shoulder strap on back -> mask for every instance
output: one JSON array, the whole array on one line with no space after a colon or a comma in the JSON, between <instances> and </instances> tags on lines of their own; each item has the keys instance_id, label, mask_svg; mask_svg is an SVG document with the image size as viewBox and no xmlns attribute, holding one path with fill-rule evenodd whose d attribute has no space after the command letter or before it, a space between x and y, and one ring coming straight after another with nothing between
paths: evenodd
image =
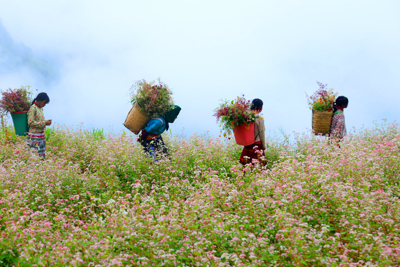
<instances>
[{"instance_id":1,"label":"shoulder strap on back","mask_svg":"<svg viewBox=\"0 0 400 267\"><path fill-rule=\"evenodd\" d=\"M162 124L163 126L164 124L164 123L163 119L162 119L158 117L153 119L160 121Z\"/></svg>"}]
</instances>

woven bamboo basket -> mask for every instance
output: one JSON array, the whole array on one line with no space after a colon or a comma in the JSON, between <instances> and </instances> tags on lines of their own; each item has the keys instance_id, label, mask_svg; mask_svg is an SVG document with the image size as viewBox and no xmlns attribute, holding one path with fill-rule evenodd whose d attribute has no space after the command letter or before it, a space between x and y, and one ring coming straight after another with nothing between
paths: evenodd
<instances>
[{"instance_id":1,"label":"woven bamboo basket","mask_svg":"<svg viewBox=\"0 0 400 267\"><path fill-rule=\"evenodd\" d=\"M312 128L315 135L320 135L320 134L324 136L329 134L330 130L333 111L322 111L312 110Z\"/></svg>"},{"instance_id":2,"label":"woven bamboo basket","mask_svg":"<svg viewBox=\"0 0 400 267\"><path fill-rule=\"evenodd\" d=\"M148 121L150 120L150 116L145 112L141 110L139 105L136 102L129 112L124 123L124 126L137 135L145 126Z\"/></svg>"}]
</instances>

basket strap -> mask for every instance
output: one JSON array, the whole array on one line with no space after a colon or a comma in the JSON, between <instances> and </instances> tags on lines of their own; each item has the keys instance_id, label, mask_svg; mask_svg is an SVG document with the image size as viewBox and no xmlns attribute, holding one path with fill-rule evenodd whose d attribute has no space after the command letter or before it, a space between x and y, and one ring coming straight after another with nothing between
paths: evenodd
<instances>
[{"instance_id":1,"label":"basket strap","mask_svg":"<svg viewBox=\"0 0 400 267\"><path fill-rule=\"evenodd\" d=\"M157 117L158 118L154 118L154 119L159 121L163 124L161 125L164 125L164 121L161 119Z\"/></svg>"},{"instance_id":2,"label":"basket strap","mask_svg":"<svg viewBox=\"0 0 400 267\"><path fill-rule=\"evenodd\" d=\"M257 123L255 122L254 121L255 127L255 129L257 129L256 133L257 131L257 134L254 139L254 142L256 140L259 135L259 128Z\"/></svg>"}]
</instances>

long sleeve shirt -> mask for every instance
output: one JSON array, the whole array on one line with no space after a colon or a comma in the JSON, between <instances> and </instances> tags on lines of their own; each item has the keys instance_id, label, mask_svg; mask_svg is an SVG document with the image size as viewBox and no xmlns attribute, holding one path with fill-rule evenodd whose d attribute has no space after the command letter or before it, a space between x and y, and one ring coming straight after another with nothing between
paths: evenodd
<instances>
[{"instance_id":1,"label":"long sleeve shirt","mask_svg":"<svg viewBox=\"0 0 400 267\"><path fill-rule=\"evenodd\" d=\"M332 118L330 136L333 137L341 139L347 134L345 122L345 117L343 112L341 111L336 113L335 113Z\"/></svg>"},{"instance_id":2,"label":"long sleeve shirt","mask_svg":"<svg viewBox=\"0 0 400 267\"><path fill-rule=\"evenodd\" d=\"M46 126L45 123L45 118L43 113L43 109L36 106L36 104L32 104L27 114L28 120L29 132L35 133L39 133L44 132Z\"/></svg>"},{"instance_id":3,"label":"long sleeve shirt","mask_svg":"<svg viewBox=\"0 0 400 267\"><path fill-rule=\"evenodd\" d=\"M265 135L265 129L264 120L261 118L256 118L255 123L255 142L257 142L261 141L262 145L264 149L266 148Z\"/></svg>"},{"instance_id":4,"label":"long sleeve shirt","mask_svg":"<svg viewBox=\"0 0 400 267\"><path fill-rule=\"evenodd\" d=\"M144 129L149 133L154 135L158 135L162 134L165 130L166 129L166 125L165 121L162 117L158 117L150 120L146 125Z\"/></svg>"}]
</instances>

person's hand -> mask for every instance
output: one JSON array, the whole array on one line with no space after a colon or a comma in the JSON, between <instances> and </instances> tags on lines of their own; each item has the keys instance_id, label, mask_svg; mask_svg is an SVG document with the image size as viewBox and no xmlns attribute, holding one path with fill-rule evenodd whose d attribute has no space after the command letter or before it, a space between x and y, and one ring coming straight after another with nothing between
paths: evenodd
<instances>
[{"instance_id":1,"label":"person's hand","mask_svg":"<svg viewBox=\"0 0 400 267\"><path fill-rule=\"evenodd\" d=\"M145 142L147 135L148 137L148 132L144 129L142 129L141 134L140 133L139 137L143 143L144 140Z\"/></svg>"},{"instance_id":2,"label":"person's hand","mask_svg":"<svg viewBox=\"0 0 400 267\"><path fill-rule=\"evenodd\" d=\"M51 126L52 120L46 120L45 123L45 125L49 126L50 124Z\"/></svg>"}]
</instances>

